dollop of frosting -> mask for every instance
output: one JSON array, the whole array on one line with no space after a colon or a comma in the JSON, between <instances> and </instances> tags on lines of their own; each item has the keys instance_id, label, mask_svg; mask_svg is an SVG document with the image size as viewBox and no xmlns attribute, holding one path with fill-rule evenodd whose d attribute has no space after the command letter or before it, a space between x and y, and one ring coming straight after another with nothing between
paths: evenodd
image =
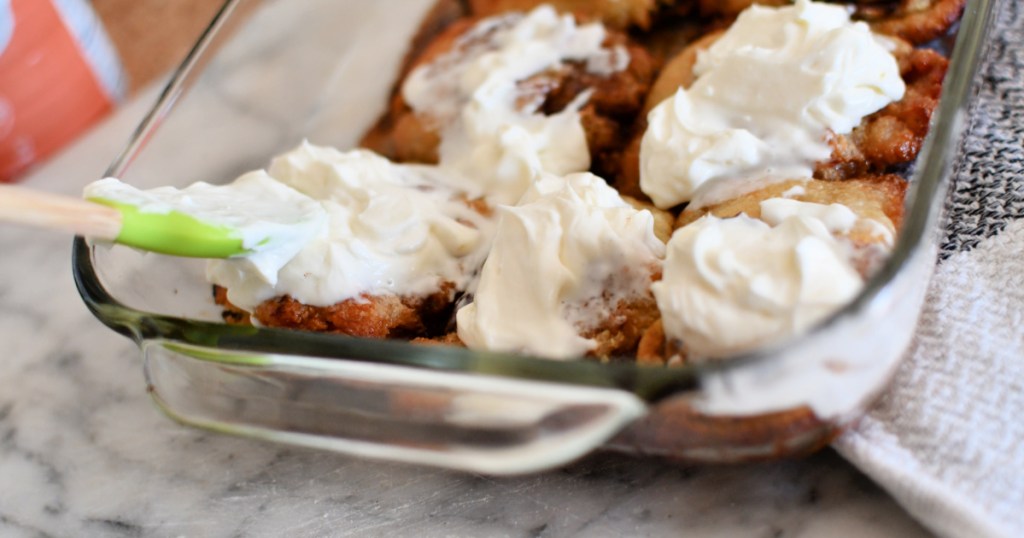
<instances>
[{"instance_id":1,"label":"dollop of frosting","mask_svg":"<svg viewBox=\"0 0 1024 538\"><path fill-rule=\"evenodd\" d=\"M304 143L296 149L274 159L268 170L269 177L319 203L327 215L328 225L277 272L276 282L269 280L247 259L212 260L206 272L210 281L227 288L230 302L250 311L262 301L286 294L307 305L324 306L366 295L424 296L437 291L443 282L452 282L458 290L464 288L485 254L487 221L467 204L458 191L445 184L445 177L436 168L395 164L365 149L346 152Z\"/></svg>"},{"instance_id":2,"label":"dollop of frosting","mask_svg":"<svg viewBox=\"0 0 1024 538\"><path fill-rule=\"evenodd\" d=\"M690 200L720 180L742 177L811 177L814 162L826 159L832 154L827 139L830 133L847 134L870 114L903 97L905 89L896 60L885 45L863 22L852 22L845 7L799 0L794 5L778 8L752 6L707 50L699 54L694 69L696 80L689 89L680 88L674 96L657 105L648 116L649 125L641 142L641 188L659 207L667 208Z\"/></svg>"},{"instance_id":3,"label":"dollop of frosting","mask_svg":"<svg viewBox=\"0 0 1024 538\"><path fill-rule=\"evenodd\" d=\"M483 267L474 301L457 312L458 336L469 348L495 351L524 352L557 359L576 358L594 348L594 342L579 335L606 320L620 300L644 295L664 253L664 244L654 235L654 217L649 211L634 209L600 178L587 172L564 177L546 176L529 188L518 206L502 206L491 252Z\"/></svg>"},{"instance_id":4,"label":"dollop of frosting","mask_svg":"<svg viewBox=\"0 0 1024 538\"><path fill-rule=\"evenodd\" d=\"M831 233L838 235L848 235L856 229L865 231L868 236L874 236L883 247L891 247L894 240L895 229L889 221L883 222L870 218L862 218L847 206L838 203L822 204L797 200L782 197L764 200L760 204L761 220L773 226L777 226L789 218L799 216L808 217L821 221Z\"/></svg>"},{"instance_id":5,"label":"dollop of frosting","mask_svg":"<svg viewBox=\"0 0 1024 538\"><path fill-rule=\"evenodd\" d=\"M761 203L763 221L744 215L723 219L709 215L677 230L669 241L662 280L651 287L662 315L666 336L684 341L689 354L695 358L721 357L769 344L802 332L852 300L863 286L863 278L852 265L850 245L840 236L858 223L858 217L848 208L839 204L823 205L775 198Z\"/></svg>"},{"instance_id":6,"label":"dollop of frosting","mask_svg":"<svg viewBox=\"0 0 1024 538\"><path fill-rule=\"evenodd\" d=\"M461 172L466 180L465 188L475 195L485 195L497 203L514 204L534 179L544 172L560 175L587 170L590 165L590 154L578 111L589 98L590 92L584 92L562 111L546 116L540 109L544 102L544 94L524 92L519 83L535 75L560 68L567 62L583 62L587 71L606 76L628 66L629 56L623 47L603 48L606 30L598 23L578 25L571 15L560 15L550 6L544 5L526 14L515 13L483 20L459 38L452 49L435 60L412 71L402 87L402 95L413 110L442 127L439 154L440 166Z\"/></svg>"},{"instance_id":7,"label":"dollop of frosting","mask_svg":"<svg viewBox=\"0 0 1024 538\"><path fill-rule=\"evenodd\" d=\"M820 221L830 233L848 233L859 220L857 214L847 206L838 203L826 204L814 203L785 198L771 198L760 202L761 220L772 226L778 226L789 218L802 216Z\"/></svg>"},{"instance_id":8,"label":"dollop of frosting","mask_svg":"<svg viewBox=\"0 0 1024 538\"><path fill-rule=\"evenodd\" d=\"M263 170L246 173L229 185L213 185L203 182L198 182L181 189L167 186L142 191L115 178L107 178L91 183L84 188L83 195L87 199L108 201L128 205L143 213L167 214L175 212L189 216L205 224L230 230L230 235L240 240L243 247L249 251L245 256L248 264L270 283L276 282L277 272L313 238L320 234L326 224L326 214L320 204L292 188L273 179Z\"/></svg>"}]
</instances>

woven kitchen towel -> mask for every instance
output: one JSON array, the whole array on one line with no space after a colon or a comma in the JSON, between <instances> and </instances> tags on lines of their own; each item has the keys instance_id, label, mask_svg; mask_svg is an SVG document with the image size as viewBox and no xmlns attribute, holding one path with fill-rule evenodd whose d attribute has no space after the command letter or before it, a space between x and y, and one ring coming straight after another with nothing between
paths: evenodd
<instances>
[{"instance_id":1,"label":"woven kitchen towel","mask_svg":"<svg viewBox=\"0 0 1024 538\"><path fill-rule=\"evenodd\" d=\"M944 243L912 348L896 375L890 390L857 426L835 442L838 451L887 489L908 511L941 536L1024 536L1024 148L1024 6L1016 0L1002 1L989 50L980 72L978 99L948 204L949 222Z\"/></svg>"}]
</instances>

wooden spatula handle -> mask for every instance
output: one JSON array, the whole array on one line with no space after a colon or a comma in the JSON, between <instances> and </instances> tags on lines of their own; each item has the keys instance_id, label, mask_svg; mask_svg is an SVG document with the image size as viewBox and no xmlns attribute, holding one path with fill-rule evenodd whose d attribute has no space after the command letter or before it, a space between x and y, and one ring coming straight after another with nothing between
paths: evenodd
<instances>
[{"instance_id":1,"label":"wooden spatula handle","mask_svg":"<svg viewBox=\"0 0 1024 538\"><path fill-rule=\"evenodd\" d=\"M3 221L70 232L97 239L112 240L119 235L122 225L122 217L120 212L113 208L71 197L35 191L21 187L0 185L0 221Z\"/></svg>"}]
</instances>

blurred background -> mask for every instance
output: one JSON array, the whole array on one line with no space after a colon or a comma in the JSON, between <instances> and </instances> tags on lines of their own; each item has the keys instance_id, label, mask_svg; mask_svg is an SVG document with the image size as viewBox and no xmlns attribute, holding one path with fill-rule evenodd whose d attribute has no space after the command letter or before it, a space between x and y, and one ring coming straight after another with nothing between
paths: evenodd
<instances>
[{"instance_id":1,"label":"blurred background","mask_svg":"<svg viewBox=\"0 0 1024 538\"><path fill-rule=\"evenodd\" d=\"M218 0L0 0L0 182L13 182L77 137L140 89L162 78L180 61L223 3Z\"/></svg>"}]
</instances>

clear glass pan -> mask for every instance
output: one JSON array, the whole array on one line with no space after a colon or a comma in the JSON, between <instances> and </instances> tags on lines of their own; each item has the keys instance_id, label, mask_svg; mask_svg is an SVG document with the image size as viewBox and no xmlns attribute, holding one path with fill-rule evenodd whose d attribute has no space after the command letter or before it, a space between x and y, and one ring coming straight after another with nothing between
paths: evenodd
<instances>
[{"instance_id":1,"label":"clear glass pan","mask_svg":"<svg viewBox=\"0 0 1024 538\"><path fill-rule=\"evenodd\" d=\"M150 392L161 409L182 423L225 432L364 455L496 474L530 472L559 465L600 447L702 461L731 461L802 454L825 445L881 391L909 342L932 267L940 214L994 0L970 0L959 29L941 102L913 175L904 227L892 256L855 301L802 337L775 347L717 362L674 368L641 367L627 362L560 361L267 328L224 325L203 277L203 263L75 241L72 266L81 297L99 320L140 344ZM430 6L430 0L341 1L271 2L228 0L107 174L142 187L230 180L307 138L315 143L351 148L383 108L410 37Z\"/></svg>"}]
</instances>

